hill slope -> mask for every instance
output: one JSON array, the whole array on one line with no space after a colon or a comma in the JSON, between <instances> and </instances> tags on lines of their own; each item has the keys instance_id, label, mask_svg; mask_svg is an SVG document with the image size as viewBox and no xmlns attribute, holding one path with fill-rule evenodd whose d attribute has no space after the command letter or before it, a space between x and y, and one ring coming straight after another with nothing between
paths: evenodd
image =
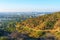
<instances>
[{"instance_id":1,"label":"hill slope","mask_svg":"<svg viewBox=\"0 0 60 40\"><path fill-rule=\"evenodd\" d=\"M30 18L20 23L16 23L16 30L18 30L18 32L25 34L29 35L28 36L37 38L42 36L49 32L49 33L53 34L57 37L60 37L60 12L54 12L56 13L41 15L43 16L39 16L35 18ZM59 34L59 35L58 36L58 34Z\"/></svg>"}]
</instances>

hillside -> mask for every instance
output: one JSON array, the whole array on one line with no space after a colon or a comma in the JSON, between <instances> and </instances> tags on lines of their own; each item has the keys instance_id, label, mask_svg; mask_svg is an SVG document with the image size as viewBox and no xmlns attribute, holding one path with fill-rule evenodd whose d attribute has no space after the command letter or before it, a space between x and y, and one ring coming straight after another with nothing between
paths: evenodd
<instances>
[{"instance_id":1,"label":"hillside","mask_svg":"<svg viewBox=\"0 0 60 40\"><path fill-rule=\"evenodd\" d=\"M47 33L53 34L55 37L59 39L60 35L60 12L54 12L56 13L48 14L47 14L33 18L26 19L26 20L20 23L21 22L17 23L16 24L16 30L18 30L18 32L25 34L26 34L30 37L38 38L45 35L45 37Z\"/></svg>"}]
</instances>

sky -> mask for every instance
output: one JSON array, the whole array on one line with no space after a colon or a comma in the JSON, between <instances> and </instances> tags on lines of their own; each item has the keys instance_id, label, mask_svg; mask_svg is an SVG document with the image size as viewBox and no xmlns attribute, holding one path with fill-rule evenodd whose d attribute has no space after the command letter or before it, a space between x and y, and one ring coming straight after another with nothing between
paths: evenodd
<instances>
[{"instance_id":1,"label":"sky","mask_svg":"<svg viewBox=\"0 0 60 40\"><path fill-rule=\"evenodd\" d=\"M43 12L47 12L60 11L60 0L0 0L0 12L36 12L34 11Z\"/></svg>"}]
</instances>

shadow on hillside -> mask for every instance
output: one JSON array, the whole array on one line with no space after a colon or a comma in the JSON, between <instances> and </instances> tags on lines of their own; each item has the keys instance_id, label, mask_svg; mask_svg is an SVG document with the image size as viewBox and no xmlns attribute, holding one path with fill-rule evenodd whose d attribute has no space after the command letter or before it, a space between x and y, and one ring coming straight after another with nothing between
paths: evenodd
<instances>
[{"instance_id":1,"label":"shadow on hillside","mask_svg":"<svg viewBox=\"0 0 60 40\"><path fill-rule=\"evenodd\" d=\"M53 36L50 36L37 38L31 38L24 34L19 33L16 31L12 33L9 35L10 40L11 39L12 40L55 40L57 39Z\"/></svg>"},{"instance_id":2,"label":"shadow on hillside","mask_svg":"<svg viewBox=\"0 0 60 40\"><path fill-rule=\"evenodd\" d=\"M6 31L0 29L0 36L8 36L10 33Z\"/></svg>"}]
</instances>

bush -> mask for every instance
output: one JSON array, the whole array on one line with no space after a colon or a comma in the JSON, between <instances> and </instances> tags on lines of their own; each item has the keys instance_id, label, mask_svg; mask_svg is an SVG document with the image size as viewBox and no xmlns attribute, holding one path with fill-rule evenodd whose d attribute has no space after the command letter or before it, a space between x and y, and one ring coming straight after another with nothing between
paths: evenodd
<instances>
[{"instance_id":1,"label":"bush","mask_svg":"<svg viewBox=\"0 0 60 40\"><path fill-rule=\"evenodd\" d=\"M9 40L8 37L0 37L0 40Z\"/></svg>"}]
</instances>

